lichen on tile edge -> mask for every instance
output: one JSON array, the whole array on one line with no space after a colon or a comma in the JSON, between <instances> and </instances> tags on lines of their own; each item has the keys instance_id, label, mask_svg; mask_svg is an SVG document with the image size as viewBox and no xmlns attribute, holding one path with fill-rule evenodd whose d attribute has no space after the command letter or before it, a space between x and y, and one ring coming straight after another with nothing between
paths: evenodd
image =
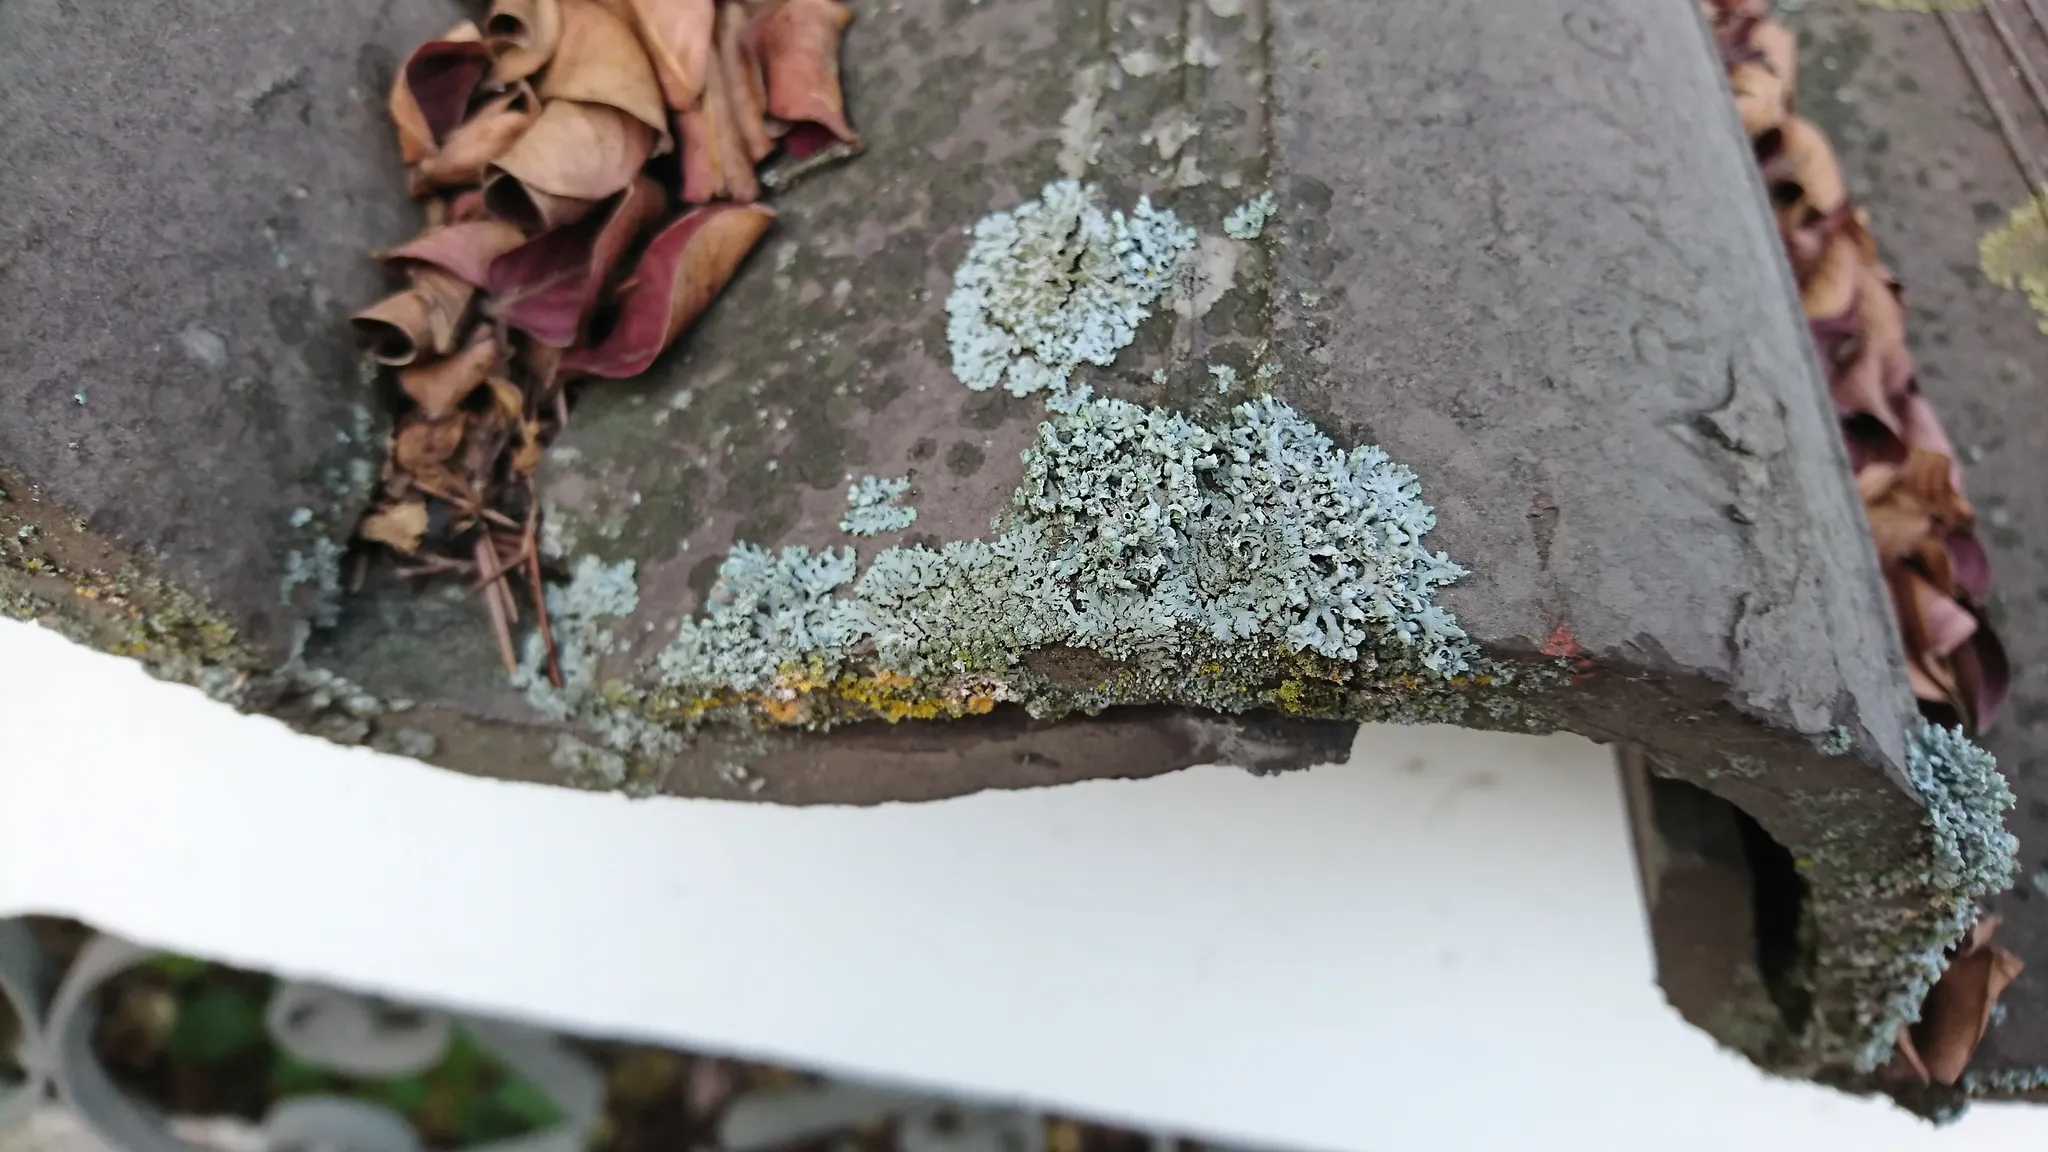
<instances>
[{"instance_id":1,"label":"lichen on tile edge","mask_svg":"<svg viewBox=\"0 0 2048 1152\"><path fill-rule=\"evenodd\" d=\"M1766 1007L1769 1019L1732 1019L1714 1030L1716 1037L1766 1068L1788 1076L1819 1077L1859 1092L1884 1087L1870 1077L1890 1056L1899 1030L1917 1019L1929 989L1945 967L1947 951L1975 924L1982 900L2006 888L2017 871L2017 843L2003 825L2003 815L2015 802L1991 755L1955 730L1920 723L1909 736L1904 771L1920 802L1899 793L1897 804L1872 806L1864 793L1806 789L1778 786L1780 806L1770 831L1793 851L1795 868L1806 889L1795 983L1812 1008L1803 1022L1787 1022L1776 1003ZM1742 771L1700 770L1659 755L1659 771L1717 791L1720 785L1750 786Z\"/></svg>"}]
</instances>

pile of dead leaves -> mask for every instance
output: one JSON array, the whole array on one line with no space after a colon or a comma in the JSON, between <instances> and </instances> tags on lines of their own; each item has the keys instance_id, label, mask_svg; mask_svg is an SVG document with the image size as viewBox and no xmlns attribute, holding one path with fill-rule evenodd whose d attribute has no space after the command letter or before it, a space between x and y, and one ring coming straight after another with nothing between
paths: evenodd
<instances>
[{"instance_id":1,"label":"pile of dead leaves","mask_svg":"<svg viewBox=\"0 0 2048 1152\"><path fill-rule=\"evenodd\" d=\"M357 536L400 556L403 574L465 577L482 594L508 670L517 666L511 631L522 596L531 606L558 683L542 593L535 472L543 451L568 420L567 385L580 378L627 378L641 373L708 307L768 227L775 213L760 203L764 160L804 168L860 149L846 118L837 69L841 36L853 14L841 0L496 0L482 29L467 21L415 50L399 70L388 99L411 194L425 202L428 228L406 244L375 256L403 288L353 317L378 360L396 371L399 406L378 492Z\"/></svg>"},{"instance_id":2,"label":"pile of dead leaves","mask_svg":"<svg viewBox=\"0 0 2048 1152\"><path fill-rule=\"evenodd\" d=\"M1792 112L1796 62L1794 37L1767 16L1769 5L1758 0L1706 0L1742 122L1752 137L1833 398L1905 644L1910 682L1929 720L1976 733L1987 727L2006 697L2010 675L2006 655L1985 614L1990 566L1977 536L1955 449L1919 388L1906 339L1901 287L1879 259L1864 210L1850 201L1833 150L1817 128Z\"/></svg>"},{"instance_id":3,"label":"pile of dead leaves","mask_svg":"<svg viewBox=\"0 0 2048 1152\"><path fill-rule=\"evenodd\" d=\"M1794 114L1795 38L1771 18L1769 0L1704 0L1742 122L1752 138L1838 417L1903 638L1911 685L1928 720L1978 733L1991 722L2007 694L2010 676L2006 653L1984 614L1990 572L1952 444L1919 387L1906 339L1901 286L1881 263L1865 211L1852 202L1830 144L1812 124ZM1921 1083L1955 1084L1989 1025L1996 999L2023 967L2017 957L1990 942L1998 918L1986 916L1958 947L1924 1004L1919 1022L1901 1032L1887 1075Z\"/></svg>"}]
</instances>

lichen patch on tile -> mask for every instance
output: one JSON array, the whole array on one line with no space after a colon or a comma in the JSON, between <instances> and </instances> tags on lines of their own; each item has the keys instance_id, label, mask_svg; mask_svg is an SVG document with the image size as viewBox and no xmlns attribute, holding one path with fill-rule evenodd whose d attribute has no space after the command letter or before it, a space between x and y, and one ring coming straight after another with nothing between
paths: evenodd
<instances>
[{"instance_id":1,"label":"lichen patch on tile","mask_svg":"<svg viewBox=\"0 0 2048 1152\"><path fill-rule=\"evenodd\" d=\"M731 707L775 721L821 723L844 713L815 711L835 695L957 715L1012 698L1043 714L1137 702L1176 702L1234 711L1263 706L1307 712L1344 709L1344 684L1379 693L1395 681L1419 699L1431 699L1427 684L1477 677L1477 653L1433 593L1464 574L1458 564L1422 544L1435 522L1414 474L1374 446L1341 449L1299 413L1271 397L1240 404L1216 425L1113 398L1094 398L1048 420L1025 456L1025 476L991 538L882 550L862 572L851 550L738 546L726 557L704 615L687 621L654 662L660 715L689 718ZM1312 685L1289 676L1303 661L1317 669Z\"/></svg>"},{"instance_id":2,"label":"lichen patch on tile","mask_svg":"<svg viewBox=\"0 0 2048 1152\"><path fill-rule=\"evenodd\" d=\"M1092 188L1070 179L1046 185L1038 199L986 217L975 226L973 242L955 275L954 288L947 301L947 332L955 375L971 389L986 390L1001 386L1018 396L1059 390L1083 363L1106 367L1130 341L1171 279L1179 255L1195 246L1195 234L1172 213L1141 199L1131 213L1102 211Z\"/></svg>"},{"instance_id":3,"label":"lichen patch on tile","mask_svg":"<svg viewBox=\"0 0 2048 1152\"><path fill-rule=\"evenodd\" d=\"M907 529L916 519L916 509L899 503L909 489L910 481L906 478L881 479L869 474L848 487L847 512L838 525L842 531L859 536L870 536Z\"/></svg>"},{"instance_id":4,"label":"lichen patch on tile","mask_svg":"<svg viewBox=\"0 0 2048 1152\"><path fill-rule=\"evenodd\" d=\"M1234 239L1249 241L1261 235L1267 223L1278 212L1273 193L1266 191L1240 205L1226 216L1223 226L1226 235Z\"/></svg>"}]
</instances>

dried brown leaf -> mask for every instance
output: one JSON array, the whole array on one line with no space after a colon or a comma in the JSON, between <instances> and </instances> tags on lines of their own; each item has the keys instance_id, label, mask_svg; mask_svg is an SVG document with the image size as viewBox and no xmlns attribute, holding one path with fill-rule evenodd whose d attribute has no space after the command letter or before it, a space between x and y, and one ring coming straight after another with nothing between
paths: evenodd
<instances>
[{"instance_id":1,"label":"dried brown leaf","mask_svg":"<svg viewBox=\"0 0 2048 1152\"><path fill-rule=\"evenodd\" d=\"M716 23L717 66L722 76L732 121L744 144L748 157L757 164L771 153L775 146L774 136L783 126L771 127L768 122L766 87L761 65L747 34L750 12L747 4L732 0L719 6Z\"/></svg>"},{"instance_id":2,"label":"dried brown leaf","mask_svg":"<svg viewBox=\"0 0 2048 1152\"><path fill-rule=\"evenodd\" d=\"M364 518L358 529L358 536L367 541L384 544L408 556L416 552L430 522L424 501L409 500L379 509Z\"/></svg>"},{"instance_id":3,"label":"dried brown leaf","mask_svg":"<svg viewBox=\"0 0 2048 1152\"><path fill-rule=\"evenodd\" d=\"M413 419L404 423L393 438L392 459L400 471L411 475L417 480L431 479L459 451L467 428L467 421L460 414L442 419Z\"/></svg>"},{"instance_id":4,"label":"dried brown leaf","mask_svg":"<svg viewBox=\"0 0 2048 1152\"><path fill-rule=\"evenodd\" d=\"M839 73L839 50L843 32L854 16L851 8L837 0L770 0L748 24L748 39L765 75L768 113L788 122L819 124L843 142L858 142L858 136L847 122Z\"/></svg>"},{"instance_id":5,"label":"dried brown leaf","mask_svg":"<svg viewBox=\"0 0 2048 1152\"><path fill-rule=\"evenodd\" d=\"M413 292L426 302L430 326L432 352L444 356L453 349L459 328L475 290L472 284L440 268L422 265L413 268L409 273Z\"/></svg>"},{"instance_id":6,"label":"dried brown leaf","mask_svg":"<svg viewBox=\"0 0 2048 1152\"><path fill-rule=\"evenodd\" d=\"M1734 95L1740 120L1748 133L1755 135L1781 126L1788 114L1789 88L1781 77L1763 64L1742 64L1730 71L1729 82Z\"/></svg>"},{"instance_id":7,"label":"dried brown leaf","mask_svg":"<svg viewBox=\"0 0 2048 1152\"><path fill-rule=\"evenodd\" d=\"M529 128L535 117L528 94L513 91L492 99L447 136L439 151L422 158L408 170L408 192L417 197L439 190L472 186L481 183L490 163L503 153Z\"/></svg>"},{"instance_id":8,"label":"dried brown leaf","mask_svg":"<svg viewBox=\"0 0 2048 1152\"><path fill-rule=\"evenodd\" d=\"M1768 67L1779 77L1789 98L1789 94L1796 91L1797 71L1796 36L1785 26L1773 20L1764 19L1757 22L1748 32L1749 45L1760 53Z\"/></svg>"},{"instance_id":9,"label":"dried brown leaf","mask_svg":"<svg viewBox=\"0 0 2048 1152\"><path fill-rule=\"evenodd\" d=\"M2014 954L1991 941L2001 919L1985 915L1962 944L1923 1005L1920 1022L1911 1027L1911 1038L1929 1078L1938 1084L1955 1085L1989 1027L1993 1007L2006 988L2020 975L2026 965Z\"/></svg>"},{"instance_id":10,"label":"dried brown leaf","mask_svg":"<svg viewBox=\"0 0 2048 1152\"><path fill-rule=\"evenodd\" d=\"M483 31L486 42L496 57L491 79L500 86L508 86L528 78L546 66L555 51L561 35L562 23L558 0L494 0Z\"/></svg>"},{"instance_id":11,"label":"dried brown leaf","mask_svg":"<svg viewBox=\"0 0 2048 1152\"><path fill-rule=\"evenodd\" d=\"M1834 151L1824 136L1809 122L1797 116L1788 116L1781 125L1783 155L1790 168L1791 178L1799 185L1804 203L1817 213L1826 214L1842 206L1846 200L1846 188Z\"/></svg>"},{"instance_id":12,"label":"dried brown leaf","mask_svg":"<svg viewBox=\"0 0 2048 1152\"><path fill-rule=\"evenodd\" d=\"M421 44L399 68L388 98L388 110L397 132L402 161L409 166L438 150L443 140L461 123L475 89L490 69L490 54L473 22L465 21L440 37Z\"/></svg>"},{"instance_id":13,"label":"dried brown leaf","mask_svg":"<svg viewBox=\"0 0 2048 1152\"><path fill-rule=\"evenodd\" d=\"M427 420L434 421L453 415L470 393L483 383L495 366L498 358L498 349L494 341L486 338L474 342L455 355L436 361L414 365L401 371L399 378L401 388L418 406Z\"/></svg>"},{"instance_id":14,"label":"dried brown leaf","mask_svg":"<svg viewBox=\"0 0 2048 1152\"><path fill-rule=\"evenodd\" d=\"M654 136L653 155L668 151L668 110L647 53L630 24L595 0L559 0L562 30L558 46L540 84L540 95L551 103L565 100L616 108L644 124Z\"/></svg>"},{"instance_id":15,"label":"dried brown leaf","mask_svg":"<svg viewBox=\"0 0 2048 1152\"><path fill-rule=\"evenodd\" d=\"M647 126L609 105L560 100L549 102L533 124L494 165L485 187L486 204L495 217L518 224L541 220L551 227L584 214L592 204L627 188L646 160L652 136ZM582 201L579 209L566 201Z\"/></svg>"},{"instance_id":16,"label":"dried brown leaf","mask_svg":"<svg viewBox=\"0 0 2048 1152\"><path fill-rule=\"evenodd\" d=\"M681 112L695 106L704 87L711 58L715 0L628 0L627 4L640 39L652 62L667 107Z\"/></svg>"}]
</instances>

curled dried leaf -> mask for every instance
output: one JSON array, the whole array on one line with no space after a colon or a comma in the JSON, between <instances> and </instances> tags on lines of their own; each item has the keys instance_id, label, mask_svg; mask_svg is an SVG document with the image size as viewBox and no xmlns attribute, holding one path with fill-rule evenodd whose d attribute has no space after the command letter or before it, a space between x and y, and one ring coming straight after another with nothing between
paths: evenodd
<instances>
[{"instance_id":1,"label":"curled dried leaf","mask_svg":"<svg viewBox=\"0 0 2048 1152\"><path fill-rule=\"evenodd\" d=\"M474 291L471 285L440 269L421 263L408 268L409 287L352 316L351 323L379 362L394 366L410 365L423 354L446 354L453 346L455 336Z\"/></svg>"},{"instance_id":2,"label":"curled dried leaf","mask_svg":"<svg viewBox=\"0 0 2048 1152\"><path fill-rule=\"evenodd\" d=\"M715 0L628 0L627 4L640 39L650 57L667 107L678 112L694 107L703 89L711 57Z\"/></svg>"},{"instance_id":3,"label":"curled dried leaf","mask_svg":"<svg viewBox=\"0 0 2048 1152\"><path fill-rule=\"evenodd\" d=\"M450 224L428 229L398 249L372 254L392 270L402 270L411 263L425 264L442 269L474 286L486 287L491 262L524 242L524 236L518 228L503 221L483 219Z\"/></svg>"},{"instance_id":4,"label":"curled dried leaf","mask_svg":"<svg viewBox=\"0 0 2048 1152\"><path fill-rule=\"evenodd\" d=\"M1834 211L1846 202L1846 187L1833 149L1824 136L1809 122L1797 116L1787 116L1777 130L1780 135L1780 157L1792 181L1799 187L1803 204L1815 212L1824 214Z\"/></svg>"},{"instance_id":5,"label":"curled dried leaf","mask_svg":"<svg viewBox=\"0 0 2048 1152\"><path fill-rule=\"evenodd\" d=\"M668 110L646 50L627 21L595 0L560 0L561 34L557 49L540 85L540 94L546 102L572 101L615 108L646 125L655 138L652 155L668 150Z\"/></svg>"},{"instance_id":6,"label":"curled dried leaf","mask_svg":"<svg viewBox=\"0 0 2048 1152\"><path fill-rule=\"evenodd\" d=\"M561 36L562 23L558 0L494 0L483 30L485 41L496 56L491 79L500 86L508 86L528 78L547 65Z\"/></svg>"},{"instance_id":7,"label":"curled dried leaf","mask_svg":"<svg viewBox=\"0 0 2048 1152\"><path fill-rule=\"evenodd\" d=\"M852 9L838 0L770 0L748 24L747 37L765 77L767 109L771 115L791 123L816 123L844 142L855 143L859 140L846 118L838 64L841 37L853 17Z\"/></svg>"},{"instance_id":8,"label":"curled dried leaf","mask_svg":"<svg viewBox=\"0 0 2048 1152\"><path fill-rule=\"evenodd\" d=\"M438 355L447 353L453 349L456 335L476 289L472 284L442 269L424 265L411 268L409 275L413 291L428 304L432 350Z\"/></svg>"},{"instance_id":9,"label":"curled dried leaf","mask_svg":"<svg viewBox=\"0 0 2048 1152\"><path fill-rule=\"evenodd\" d=\"M429 517L424 501L413 499L376 510L364 518L358 528L358 535L366 541L384 544L402 553L409 555L416 553L428 527Z\"/></svg>"},{"instance_id":10,"label":"curled dried leaf","mask_svg":"<svg viewBox=\"0 0 2048 1152\"><path fill-rule=\"evenodd\" d=\"M612 201L574 225L547 232L498 258L488 270L494 315L541 343L563 348L575 343L608 278L641 233L667 210L667 197L658 182L644 175Z\"/></svg>"},{"instance_id":11,"label":"curled dried leaf","mask_svg":"<svg viewBox=\"0 0 2048 1152\"><path fill-rule=\"evenodd\" d=\"M377 362L393 366L411 365L433 342L433 320L428 303L408 287L387 297L353 315L350 322Z\"/></svg>"},{"instance_id":12,"label":"curled dried leaf","mask_svg":"<svg viewBox=\"0 0 2048 1152\"><path fill-rule=\"evenodd\" d=\"M491 67L490 54L474 24L466 21L439 38L425 42L400 66L388 98L388 109L398 135L402 160L409 166L434 153L462 121L476 89Z\"/></svg>"},{"instance_id":13,"label":"curled dried leaf","mask_svg":"<svg viewBox=\"0 0 2048 1152\"><path fill-rule=\"evenodd\" d=\"M1729 72L1729 82L1735 97L1738 113L1745 130L1755 135L1780 126L1788 113L1789 88L1781 77L1763 64L1742 64Z\"/></svg>"},{"instance_id":14,"label":"curled dried leaf","mask_svg":"<svg viewBox=\"0 0 2048 1152\"><path fill-rule=\"evenodd\" d=\"M592 204L627 188L646 161L653 133L644 124L608 105L559 100L548 103L533 124L494 165L485 187L486 204L494 216L520 225L540 222L552 227L587 212ZM567 201L582 201L580 210Z\"/></svg>"},{"instance_id":15,"label":"curled dried leaf","mask_svg":"<svg viewBox=\"0 0 2048 1152\"><path fill-rule=\"evenodd\" d=\"M475 341L458 353L447 358L406 368L399 375L401 389L419 406L421 412L428 421L437 421L453 415L465 399L484 382L496 365L499 351L494 341L487 338Z\"/></svg>"},{"instance_id":16,"label":"curled dried leaf","mask_svg":"<svg viewBox=\"0 0 2048 1152\"><path fill-rule=\"evenodd\" d=\"M733 125L739 134L749 158L757 164L774 150L776 133L784 126L768 124L766 88L761 66L747 34L749 11L745 3L730 2L719 5L716 21L717 68L721 75Z\"/></svg>"},{"instance_id":17,"label":"curled dried leaf","mask_svg":"<svg viewBox=\"0 0 2048 1152\"><path fill-rule=\"evenodd\" d=\"M635 267L631 289L623 294L615 321L599 346L570 350L561 362L564 372L618 379L634 376L646 370L680 333L699 317L728 281L775 218L773 210L761 205L716 204L694 209L660 231L649 242Z\"/></svg>"},{"instance_id":18,"label":"curled dried leaf","mask_svg":"<svg viewBox=\"0 0 2048 1152\"><path fill-rule=\"evenodd\" d=\"M408 192L417 197L437 190L466 187L481 183L490 163L512 146L534 121L530 95L522 91L507 93L491 100L448 135L439 151L423 157L408 170Z\"/></svg>"}]
</instances>

